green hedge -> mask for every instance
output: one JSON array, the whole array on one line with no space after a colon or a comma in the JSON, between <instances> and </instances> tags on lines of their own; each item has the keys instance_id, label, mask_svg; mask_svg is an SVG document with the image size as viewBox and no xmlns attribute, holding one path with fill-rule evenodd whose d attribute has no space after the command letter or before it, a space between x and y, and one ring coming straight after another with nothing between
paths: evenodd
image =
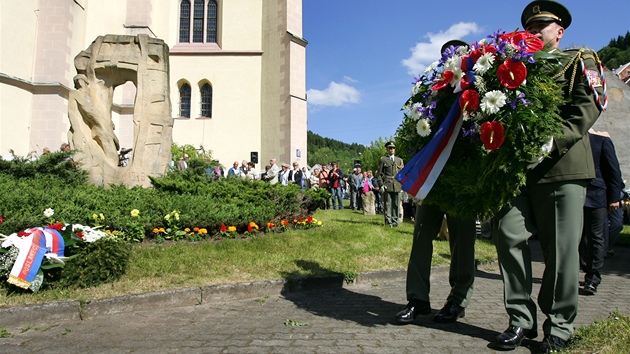
<instances>
[{"instance_id":1,"label":"green hedge","mask_svg":"<svg viewBox=\"0 0 630 354\"><path fill-rule=\"evenodd\" d=\"M154 188L114 186L100 187L87 184L86 174L69 161L67 154L53 153L35 161L16 160L12 161L0 161L0 195L4 196L0 207L0 215L6 220L0 227L0 233L7 234L31 227L44 225L52 221L88 225L95 225L92 214L104 214L104 220L98 222L107 229L124 231L132 223L138 223L149 237L153 229L168 226L164 216L177 209L180 216L179 224L181 228L205 228L210 235L216 234L223 223L236 226L239 232L244 231L250 221L262 226L267 223L309 215L325 200L327 191L301 190L297 185L283 186L235 178L227 178L215 181L205 176L204 164L199 163L190 171L175 171L162 178L151 178ZM47 219L42 212L48 208L54 209L56 215ZM134 209L141 211L137 218L132 218L130 212Z\"/></svg>"}]
</instances>

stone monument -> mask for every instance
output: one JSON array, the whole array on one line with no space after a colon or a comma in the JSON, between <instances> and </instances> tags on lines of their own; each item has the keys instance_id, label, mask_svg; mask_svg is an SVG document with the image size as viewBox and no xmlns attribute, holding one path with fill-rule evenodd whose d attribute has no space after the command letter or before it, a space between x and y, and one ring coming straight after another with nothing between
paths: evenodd
<instances>
[{"instance_id":1,"label":"stone monument","mask_svg":"<svg viewBox=\"0 0 630 354\"><path fill-rule=\"evenodd\" d=\"M98 185L121 184L128 186L150 186L149 176L157 176L166 173L171 159L172 130L173 126L169 89L169 67L168 46L161 40L142 34L136 36L124 35L111 35L99 36L85 51L81 51L73 60L78 74L74 78L75 90L70 92L68 102L68 115L71 126L68 137L71 148L77 150L74 158L89 174L91 182ZM112 118L113 89L129 81L136 86L133 119L133 154L128 164L123 167L119 167L118 151L120 147Z\"/></svg>"}]
</instances>

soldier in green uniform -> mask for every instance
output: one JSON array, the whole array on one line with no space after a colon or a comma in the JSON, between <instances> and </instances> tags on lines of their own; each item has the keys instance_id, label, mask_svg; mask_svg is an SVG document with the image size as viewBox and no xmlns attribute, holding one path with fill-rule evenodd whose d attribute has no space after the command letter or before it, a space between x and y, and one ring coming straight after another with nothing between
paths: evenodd
<instances>
[{"instance_id":1,"label":"soldier in green uniform","mask_svg":"<svg viewBox=\"0 0 630 354\"><path fill-rule=\"evenodd\" d=\"M401 186L399 182L395 180L395 177L404 166L404 164L401 158L395 156L395 146L394 142L390 141L385 144L388 154L388 155L382 157L379 161L378 167L376 175L379 186L383 192L385 224L391 227L398 227L400 209L400 198Z\"/></svg>"},{"instance_id":2,"label":"soldier in green uniform","mask_svg":"<svg viewBox=\"0 0 630 354\"><path fill-rule=\"evenodd\" d=\"M547 318L542 327L545 334L539 351L546 353L562 349L573 336L573 323L577 315L579 263L578 246L581 236L583 220L583 209L588 181L596 176L587 132L597 119L602 109L602 81L596 53L586 49L564 51L566 58L561 69L554 78L565 85L564 95L569 101L560 108L560 114L564 121L561 135L553 137L552 152L528 173L526 185L508 207L497 215L498 232L496 242L499 261L504 284L504 302L509 318L509 328L495 339L493 346L503 349L513 349L520 345L524 337L533 338L537 337L536 304L531 296L532 288L531 255L528 240L533 233L537 234L543 251L545 267L537 303ZM548 0L541 0L528 3L522 14L521 21L524 28L542 40L551 51L558 51L560 41L571 22L570 12L559 2Z\"/></svg>"},{"instance_id":3,"label":"soldier in green uniform","mask_svg":"<svg viewBox=\"0 0 630 354\"><path fill-rule=\"evenodd\" d=\"M474 219L464 219L447 214L438 207L424 202L416 207L412 248L408 264L406 284L407 306L395 315L396 323L402 324L411 323L419 315L427 315L431 313L430 298L430 277L433 252L433 240L438 234L445 216L446 216L449 234L449 244L451 255L451 261L449 271L449 283L451 290L442 309L433 318L435 322L444 323L454 322L465 315L465 310L472 295L475 271L475 257L476 225ZM447 42L441 47L441 54L448 48L468 45L460 40L452 40Z\"/></svg>"}]
</instances>

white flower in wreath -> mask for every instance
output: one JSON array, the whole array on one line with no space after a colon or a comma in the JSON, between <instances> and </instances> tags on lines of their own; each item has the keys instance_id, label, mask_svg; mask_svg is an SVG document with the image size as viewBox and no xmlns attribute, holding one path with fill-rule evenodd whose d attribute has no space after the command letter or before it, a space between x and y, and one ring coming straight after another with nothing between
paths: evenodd
<instances>
[{"instance_id":1,"label":"white flower in wreath","mask_svg":"<svg viewBox=\"0 0 630 354\"><path fill-rule=\"evenodd\" d=\"M449 58L448 58L444 64L444 70L449 70L454 72L456 70L460 70L461 72L461 57L455 55Z\"/></svg>"},{"instance_id":2,"label":"white flower in wreath","mask_svg":"<svg viewBox=\"0 0 630 354\"><path fill-rule=\"evenodd\" d=\"M54 209L50 208L46 208L44 212L44 216L48 218L52 217L54 214Z\"/></svg>"},{"instance_id":3,"label":"white flower in wreath","mask_svg":"<svg viewBox=\"0 0 630 354\"><path fill-rule=\"evenodd\" d=\"M473 69L477 74L482 75L486 73L489 69L491 69L494 63L495 59L494 55L491 53L485 53L479 58L475 64L474 63Z\"/></svg>"},{"instance_id":4,"label":"white flower in wreath","mask_svg":"<svg viewBox=\"0 0 630 354\"><path fill-rule=\"evenodd\" d=\"M421 137L425 137L429 135L431 132L431 128L428 119L420 119L417 123L416 128L417 132Z\"/></svg>"},{"instance_id":5,"label":"white flower in wreath","mask_svg":"<svg viewBox=\"0 0 630 354\"><path fill-rule=\"evenodd\" d=\"M424 72L426 74L428 74L436 69L439 64L439 62L437 61L435 61L426 68ZM423 84L422 82L418 82L414 87L415 91L416 90ZM412 93L414 92L413 90ZM417 94L417 91L416 92Z\"/></svg>"},{"instance_id":6,"label":"white flower in wreath","mask_svg":"<svg viewBox=\"0 0 630 354\"><path fill-rule=\"evenodd\" d=\"M506 95L502 92L497 90L493 90L486 93L481 101L480 107L484 113L490 114L494 114L499 112L500 108L506 104Z\"/></svg>"},{"instance_id":7,"label":"white flower in wreath","mask_svg":"<svg viewBox=\"0 0 630 354\"><path fill-rule=\"evenodd\" d=\"M419 109L422 108L422 104L418 103L414 103L411 107L410 112L410 118L415 121L419 120L421 118L421 114Z\"/></svg>"}]
</instances>

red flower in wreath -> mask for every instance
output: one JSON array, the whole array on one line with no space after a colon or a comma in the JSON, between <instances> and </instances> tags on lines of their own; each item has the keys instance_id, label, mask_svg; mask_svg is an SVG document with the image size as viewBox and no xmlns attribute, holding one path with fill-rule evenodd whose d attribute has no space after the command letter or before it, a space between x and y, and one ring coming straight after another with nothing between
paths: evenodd
<instances>
[{"instance_id":1,"label":"red flower in wreath","mask_svg":"<svg viewBox=\"0 0 630 354\"><path fill-rule=\"evenodd\" d=\"M439 91L441 89L445 87L452 81L454 77L454 73L451 70L447 70L443 72L443 77L431 87L431 90L435 91Z\"/></svg>"},{"instance_id":2,"label":"red flower in wreath","mask_svg":"<svg viewBox=\"0 0 630 354\"><path fill-rule=\"evenodd\" d=\"M493 151L497 149L504 143L505 139L504 131L504 127L501 123L497 121L491 122L485 122L481 124L480 131L480 139L484 145L488 150Z\"/></svg>"},{"instance_id":3,"label":"red flower in wreath","mask_svg":"<svg viewBox=\"0 0 630 354\"><path fill-rule=\"evenodd\" d=\"M479 47L472 50L470 56L475 64L479 58L483 55L487 53L490 53L495 54L497 51L496 47L492 45L488 45L484 44Z\"/></svg>"},{"instance_id":4,"label":"red flower in wreath","mask_svg":"<svg viewBox=\"0 0 630 354\"><path fill-rule=\"evenodd\" d=\"M60 223L56 223L54 224L50 224L46 225L47 228L52 229L59 231L64 228L64 224Z\"/></svg>"},{"instance_id":5,"label":"red flower in wreath","mask_svg":"<svg viewBox=\"0 0 630 354\"><path fill-rule=\"evenodd\" d=\"M514 89L518 87L523 83L527 76L527 69L524 63L518 60L507 59L498 67L497 72L497 76L503 86L510 89Z\"/></svg>"},{"instance_id":6,"label":"red flower in wreath","mask_svg":"<svg viewBox=\"0 0 630 354\"><path fill-rule=\"evenodd\" d=\"M542 50L544 46L544 42L534 35L528 32L522 31L518 32L514 32L505 34L500 39L508 41L517 48L521 48L521 44L525 44L525 52L531 53Z\"/></svg>"},{"instance_id":7,"label":"red flower in wreath","mask_svg":"<svg viewBox=\"0 0 630 354\"><path fill-rule=\"evenodd\" d=\"M470 112L475 112L479 107L480 100L478 92L474 90L465 90L460 97L459 102L461 109Z\"/></svg>"}]
</instances>

